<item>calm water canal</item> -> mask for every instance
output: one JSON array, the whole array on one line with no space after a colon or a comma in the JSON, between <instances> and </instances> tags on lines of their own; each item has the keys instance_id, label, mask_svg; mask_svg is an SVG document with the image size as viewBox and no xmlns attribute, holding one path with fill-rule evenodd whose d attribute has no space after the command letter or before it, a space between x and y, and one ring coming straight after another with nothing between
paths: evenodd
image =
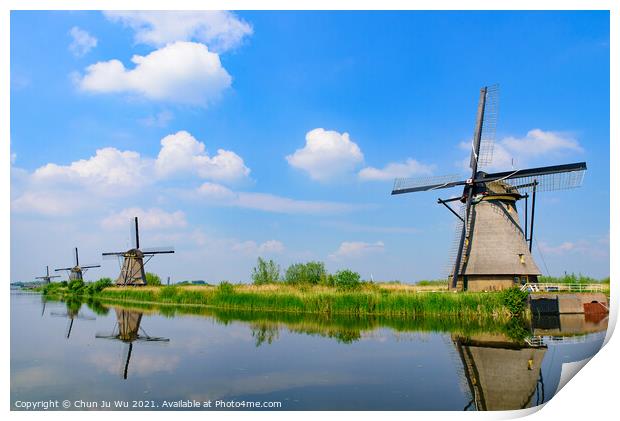
<instances>
[{"instance_id":1,"label":"calm water canal","mask_svg":"<svg viewBox=\"0 0 620 421\"><path fill-rule=\"evenodd\" d=\"M608 318L585 319L584 315L536 320L525 340L513 341L498 329L427 321L338 318L214 311L205 309L131 308L91 303L45 301L38 294L11 293L11 404L14 410L25 402L53 400L76 402L102 402L125 401L132 405L134 401L154 403L160 410L164 401L195 401L279 402L284 410L488 410L515 409L537 405L552 398L558 386L563 363L583 360L595 354L602 347Z\"/></svg>"}]
</instances>

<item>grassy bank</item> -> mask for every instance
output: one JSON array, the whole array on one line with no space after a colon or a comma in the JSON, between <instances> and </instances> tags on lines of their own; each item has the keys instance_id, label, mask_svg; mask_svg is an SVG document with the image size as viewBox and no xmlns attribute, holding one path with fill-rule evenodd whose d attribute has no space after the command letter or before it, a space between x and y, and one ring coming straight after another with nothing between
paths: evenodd
<instances>
[{"instance_id":1,"label":"grassy bank","mask_svg":"<svg viewBox=\"0 0 620 421\"><path fill-rule=\"evenodd\" d=\"M208 286L120 288L114 287L106 288L96 293L93 297L130 302L157 303L163 304L208 306L223 309L269 312L282 312L298 314L351 315L367 315L397 317L437 316L458 317L481 320L508 320L510 315L501 294L487 293L451 293L425 292L413 287L401 285L369 286L353 291L345 291L323 286L308 286L304 287L281 285L237 285L225 284L218 287Z\"/></svg>"}]
</instances>

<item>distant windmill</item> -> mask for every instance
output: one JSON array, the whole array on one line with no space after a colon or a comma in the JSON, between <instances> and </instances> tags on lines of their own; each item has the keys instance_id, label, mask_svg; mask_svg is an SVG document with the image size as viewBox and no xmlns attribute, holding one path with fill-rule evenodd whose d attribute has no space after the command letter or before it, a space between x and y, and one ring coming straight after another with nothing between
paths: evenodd
<instances>
[{"instance_id":1,"label":"distant windmill","mask_svg":"<svg viewBox=\"0 0 620 421\"><path fill-rule=\"evenodd\" d=\"M52 278L57 278L61 276L59 275L50 275L49 270L49 266L46 266L46 275L34 278L37 279L42 279L43 281L43 283L48 284L50 283Z\"/></svg>"},{"instance_id":2,"label":"distant windmill","mask_svg":"<svg viewBox=\"0 0 620 421\"><path fill-rule=\"evenodd\" d=\"M541 274L531 254L533 238L535 200L537 192L574 188L581 185L586 167L586 162L492 173L480 172L479 167L490 164L492 160L498 105L498 86L481 88L470 162L471 176L464 181L461 176L433 177L422 179L395 179L392 195L464 186L461 196L437 200L460 219L454 253L456 257L452 266L450 288L464 290L493 290L505 288L519 282L537 282L537 277ZM516 204L519 199L525 199L525 231L520 225ZM528 218L527 214L529 193L532 193L531 218L528 237ZM463 204L460 214L452 209L447 203L459 201Z\"/></svg>"},{"instance_id":3,"label":"distant windmill","mask_svg":"<svg viewBox=\"0 0 620 421\"><path fill-rule=\"evenodd\" d=\"M167 254L174 253L174 249L170 247L161 247L140 249L138 217L134 217L131 222L132 234L132 248L124 252L115 252L103 253L104 258L113 257L122 258L123 260L120 274L116 281L116 285L122 286L131 285L135 286L146 285L146 274L144 268L145 264L156 254Z\"/></svg>"},{"instance_id":4,"label":"distant windmill","mask_svg":"<svg viewBox=\"0 0 620 421\"><path fill-rule=\"evenodd\" d=\"M117 321L112 333L110 335L96 334L96 338L100 338L118 340L124 343L128 344L126 355L124 359L124 364L122 370L122 375L124 379L128 378L129 365L133 348L133 342L137 341L146 342L169 342L169 338L155 337L149 336L140 325L142 317L142 313L121 308L115 308Z\"/></svg>"},{"instance_id":5,"label":"distant windmill","mask_svg":"<svg viewBox=\"0 0 620 421\"><path fill-rule=\"evenodd\" d=\"M74 266L72 267L63 268L55 269L55 271L69 271L69 280L83 280L83 273L87 271L88 269L100 267L100 265L88 264L90 265L80 265L79 260L78 248L76 246L74 249Z\"/></svg>"}]
</instances>

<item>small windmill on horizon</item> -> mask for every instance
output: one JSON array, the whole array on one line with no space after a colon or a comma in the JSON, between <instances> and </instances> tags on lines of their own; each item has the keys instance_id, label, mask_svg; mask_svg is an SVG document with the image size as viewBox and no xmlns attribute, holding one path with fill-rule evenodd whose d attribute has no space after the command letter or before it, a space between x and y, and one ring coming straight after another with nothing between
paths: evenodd
<instances>
[{"instance_id":1,"label":"small windmill on horizon","mask_svg":"<svg viewBox=\"0 0 620 421\"><path fill-rule=\"evenodd\" d=\"M37 277L34 278L37 279L42 279L44 284L48 284L50 283L52 278L58 278L61 276L59 275L50 275L49 268L49 266L46 266L46 275Z\"/></svg>"},{"instance_id":2,"label":"small windmill on horizon","mask_svg":"<svg viewBox=\"0 0 620 421\"><path fill-rule=\"evenodd\" d=\"M138 217L134 217L130 222L131 232L131 238L132 244L129 250L122 252L114 252L102 253L103 258L117 258L122 259L122 264L120 273L116 281L116 285L121 286L139 286L146 285L146 273L144 267L152 257L158 254L169 254L174 253L174 249L171 247L140 248Z\"/></svg>"},{"instance_id":3,"label":"small windmill on horizon","mask_svg":"<svg viewBox=\"0 0 620 421\"><path fill-rule=\"evenodd\" d=\"M471 177L464 180L459 176L428 177L419 179L395 179L392 195L428 191L463 186L461 195L447 199L438 198L438 203L447 207L459 220L453 253L455 257L450 276L450 289L483 291L503 289L519 283L536 282L541 273L531 254L533 239L535 205L537 192L561 190L579 187L582 183L584 174L587 167L585 162L492 173L483 172L480 168L492 162L498 106L499 88L495 86L481 88L470 160ZM516 202L525 199L523 229L520 222ZM457 201L462 204L460 213L451 208L448 204ZM528 199L531 195L531 216L528 222Z\"/></svg>"},{"instance_id":4,"label":"small windmill on horizon","mask_svg":"<svg viewBox=\"0 0 620 421\"><path fill-rule=\"evenodd\" d=\"M88 269L100 267L100 265L91 264L85 265L80 265L79 258L78 249L76 246L74 249L74 266L70 267L62 268L55 269L55 271L67 271L69 274L69 280L83 280L83 273L87 271Z\"/></svg>"}]
</instances>

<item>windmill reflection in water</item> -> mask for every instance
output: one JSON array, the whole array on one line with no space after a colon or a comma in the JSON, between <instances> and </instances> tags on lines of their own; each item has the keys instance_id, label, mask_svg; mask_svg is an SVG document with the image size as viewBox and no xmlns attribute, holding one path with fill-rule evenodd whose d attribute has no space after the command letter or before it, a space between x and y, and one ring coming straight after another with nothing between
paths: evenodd
<instances>
[{"instance_id":1,"label":"windmill reflection in water","mask_svg":"<svg viewBox=\"0 0 620 421\"><path fill-rule=\"evenodd\" d=\"M71 334L74 322L77 319L89 321L94 321L96 317L85 315L80 312L82 305L81 301L68 299L65 303L66 305L66 312L50 312L50 316L68 318L69 321L66 332L66 338L69 339ZM46 300L43 300L43 313L45 310L45 304Z\"/></svg>"},{"instance_id":2,"label":"windmill reflection in water","mask_svg":"<svg viewBox=\"0 0 620 421\"><path fill-rule=\"evenodd\" d=\"M143 313L136 311L120 308L115 308L116 318L116 322L111 334L107 335L101 334L96 334L96 338L117 340L127 344L126 353L124 360L124 364L122 367L122 378L127 380L130 361L134 342L170 342L168 338L149 336L141 326L141 322Z\"/></svg>"}]
</instances>

